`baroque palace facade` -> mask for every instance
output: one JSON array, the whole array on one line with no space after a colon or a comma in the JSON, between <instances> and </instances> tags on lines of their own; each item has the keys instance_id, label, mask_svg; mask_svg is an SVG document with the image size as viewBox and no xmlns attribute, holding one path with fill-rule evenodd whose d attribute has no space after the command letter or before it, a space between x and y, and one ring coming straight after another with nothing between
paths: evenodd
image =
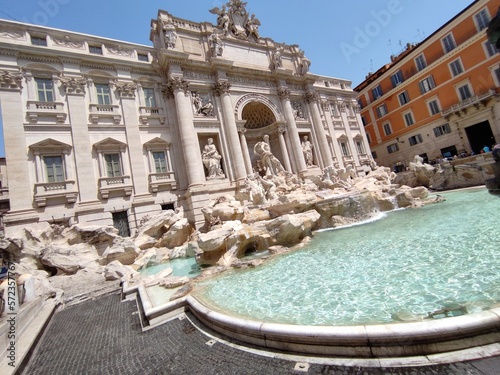
<instances>
[{"instance_id":1,"label":"baroque palace facade","mask_svg":"<svg viewBox=\"0 0 500 375\"><path fill-rule=\"evenodd\" d=\"M396 171L404 170L417 154L427 162L444 158L479 154L485 145L489 148L500 141L500 55L494 45L488 42L487 29L489 22L495 15L500 5L499 0L476 0L459 14L417 45L408 45L405 51L391 58L391 62L368 76L366 80L356 87L363 122L376 163L392 168Z\"/></svg>"},{"instance_id":2,"label":"baroque palace facade","mask_svg":"<svg viewBox=\"0 0 500 375\"><path fill-rule=\"evenodd\" d=\"M0 21L0 95L9 183L10 210L4 217L6 235L25 225L40 222L70 224L115 225L124 236L133 233L144 217L159 213L163 209L182 207L193 224L200 228L205 222L201 210L213 199L225 194L236 194L244 188L247 176L260 170L261 143L264 139L286 174L301 179L320 175L326 166L341 168L350 166L363 175L370 170L371 159L354 92L348 80L315 75L309 72L310 62L297 45L279 44L258 34L259 20L248 14L242 1L232 0L221 8L209 11L217 17L217 23L196 23L177 18L161 10L151 24L152 47L9 21Z\"/></svg>"}]
</instances>

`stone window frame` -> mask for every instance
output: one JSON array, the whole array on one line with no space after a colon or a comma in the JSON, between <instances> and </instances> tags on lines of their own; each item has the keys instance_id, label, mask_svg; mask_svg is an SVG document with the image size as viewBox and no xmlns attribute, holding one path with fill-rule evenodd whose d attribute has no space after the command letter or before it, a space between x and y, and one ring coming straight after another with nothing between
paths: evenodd
<instances>
[{"instance_id":1,"label":"stone window frame","mask_svg":"<svg viewBox=\"0 0 500 375\"><path fill-rule=\"evenodd\" d=\"M460 82L454 85L456 91L457 97L460 102L462 102L470 98L475 95L474 94L473 87L468 79L465 80ZM464 87L467 87L469 95L468 97L464 98L462 95L462 90L460 90Z\"/></svg>"},{"instance_id":2,"label":"stone window frame","mask_svg":"<svg viewBox=\"0 0 500 375\"><path fill-rule=\"evenodd\" d=\"M143 146L147 153L148 176L150 188L153 192L157 192L160 186L165 185L169 185L171 189L175 190L177 186L175 179L175 173L173 169L173 165L171 153L171 143L163 139L156 137L145 143ZM167 171L165 172L157 172L153 155L154 152L163 152L165 156Z\"/></svg>"},{"instance_id":3,"label":"stone window frame","mask_svg":"<svg viewBox=\"0 0 500 375\"><path fill-rule=\"evenodd\" d=\"M453 33L454 32L450 32L442 38L441 37L441 42L443 49L444 53L446 54L450 52L456 48L457 46Z\"/></svg>"},{"instance_id":4,"label":"stone window frame","mask_svg":"<svg viewBox=\"0 0 500 375\"><path fill-rule=\"evenodd\" d=\"M129 175L129 171L127 167L128 163L124 162L127 160L127 145L122 142L112 138L107 138L94 144L93 147L96 153L98 167L99 177L102 178L108 178L107 172L107 168L105 159L104 155L109 154L118 154L120 159L120 166L122 175L118 177L125 177Z\"/></svg>"},{"instance_id":5,"label":"stone window frame","mask_svg":"<svg viewBox=\"0 0 500 375\"><path fill-rule=\"evenodd\" d=\"M402 112L403 119L406 127L408 127L413 126L416 122L415 117L412 110L411 109L409 110Z\"/></svg>"},{"instance_id":6,"label":"stone window frame","mask_svg":"<svg viewBox=\"0 0 500 375\"><path fill-rule=\"evenodd\" d=\"M487 28L491 20L491 16L487 7L485 7L473 15L473 18L475 26L476 26L477 32L481 32L483 30ZM480 20L478 16L482 17L481 18Z\"/></svg>"},{"instance_id":7,"label":"stone window frame","mask_svg":"<svg viewBox=\"0 0 500 375\"><path fill-rule=\"evenodd\" d=\"M487 40L486 41L482 43L482 44L485 54L486 59L492 58L492 57L496 56L499 52L496 47L496 46L491 43Z\"/></svg>"},{"instance_id":8,"label":"stone window frame","mask_svg":"<svg viewBox=\"0 0 500 375\"><path fill-rule=\"evenodd\" d=\"M34 199L35 204L39 207L46 207L48 200L59 199L64 199L66 203L71 204L76 202L78 195L74 178L72 159L70 157L72 146L50 138L44 140L28 147L33 156L33 162L35 170ZM63 181L49 181L44 158L50 156L60 156L62 159L63 177Z\"/></svg>"},{"instance_id":9,"label":"stone window frame","mask_svg":"<svg viewBox=\"0 0 500 375\"><path fill-rule=\"evenodd\" d=\"M427 67L427 63L426 61L424 52L423 52L416 56L414 60L417 71L420 71L426 68Z\"/></svg>"},{"instance_id":10,"label":"stone window frame","mask_svg":"<svg viewBox=\"0 0 500 375\"><path fill-rule=\"evenodd\" d=\"M448 65L450 72L452 78L456 77L463 73L464 71L464 66L460 57L457 57L457 58L451 61Z\"/></svg>"},{"instance_id":11,"label":"stone window frame","mask_svg":"<svg viewBox=\"0 0 500 375\"><path fill-rule=\"evenodd\" d=\"M349 144L349 140L347 136L345 135L341 135L341 136L337 138L338 143L341 151L342 157L350 157L352 156L352 152L350 149Z\"/></svg>"},{"instance_id":12,"label":"stone window frame","mask_svg":"<svg viewBox=\"0 0 500 375\"><path fill-rule=\"evenodd\" d=\"M439 99L437 96L433 96L435 97L429 98L430 99L426 100L426 104L429 112L429 115L432 116L436 115L440 113L442 109L441 106ZM437 111L434 113L431 103L436 103L436 105Z\"/></svg>"},{"instance_id":13,"label":"stone window frame","mask_svg":"<svg viewBox=\"0 0 500 375\"><path fill-rule=\"evenodd\" d=\"M392 134L393 132L392 126L390 122L385 122L384 124L383 122L382 128L384 132L385 136L388 136Z\"/></svg>"},{"instance_id":14,"label":"stone window frame","mask_svg":"<svg viewBox=\"0 0 500 375\"><path fill-rule=\"evenodd\" d=\"M56 182L60 182L69 181L71 176L70 160L69 156L73 146L55 140L51 138L45 140L29 146L29 149L33 152L34 158L36 183L49 183L45 166L44 159L47 156L61 156L62 160L63 173L64 181L53 181Z\"/></svg>"},{"instance_id":15,"label":"stone window frame","mask_svg":"<svg viewBox=\"0 0 500 375\"><path fill-rule=\"evenodd\" d=\"M410 98L407 90L405 90L401 92L396 96L398 96L398 100L400 104L400 106L403 106L409 103L410 102Z\"/></svg>"}]
</instances>

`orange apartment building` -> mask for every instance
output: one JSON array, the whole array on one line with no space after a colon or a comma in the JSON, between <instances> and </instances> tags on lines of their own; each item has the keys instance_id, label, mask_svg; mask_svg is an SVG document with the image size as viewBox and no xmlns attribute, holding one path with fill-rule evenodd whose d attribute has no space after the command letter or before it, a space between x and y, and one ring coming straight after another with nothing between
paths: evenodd
<instances>
[{"instance_id":1,"label":"orange apartment building","mask_svg":"<svg viewBox=\"0 0 500 375\"><path fill-rule=\"evenodd\" d=\"M484 146L490 147L500 141L500 55L497 49L488 42L486 31L490 20L495 16L500 5L500 0L477 0L431 35L417 45L409 45L399 56L391 56L391 62L369 76L354 89L358 94L358 101L361 108L361 116L374 159L379 165L388 166L397 172L403 170L416 155L422 156L427 163L439 159L480 153Z\"/></svg>"}]
</instances>

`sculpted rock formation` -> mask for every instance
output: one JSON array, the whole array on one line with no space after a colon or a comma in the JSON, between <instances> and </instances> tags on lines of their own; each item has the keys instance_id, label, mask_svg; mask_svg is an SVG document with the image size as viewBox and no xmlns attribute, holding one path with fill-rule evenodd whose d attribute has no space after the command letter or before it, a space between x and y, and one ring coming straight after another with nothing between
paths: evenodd
<instances>
[{"instance_id":1,"label":"sculpted rock formation","mask_svg":"<svg viewBox=\"0 0 500 375\"><path fill-rule=\"evenodd\" d=\"M255 174L247 177L247 182L235 196L225 195L213 200L203 211L206 225L196 231L180 209L163 211L152 217L144 217L135 235L130 238L121 238L114 227L81 226L77 224L67 228L45 224L27 227L16 238L0 240L0 249L4 258L16 262L19 274L32 274L37 292L45 298L57 297L62 303L81 299L118 287L118 282L127 281L132 284L159 285L170 288L181 288L175 292L176 297L184 295L193 288L189 280L173 277L170 271L151 277L142 277L138 270L179 257L194 257L201 266L212 266L202 274L207 275L232 267L261 264L262 260L242 261L241 258L250 253L267 251L271 254L280 253L310 238L314 230L348 224L368 218L378 212L407 207L417 207L435 200L429 198L426 187L401 186L393 183L394 175L388 168L376 167L366 176L358 177L352 168L337 169L332 166L325 169L323 176L300 181L296 177L278 169L266 172L265 178ZM422 170L422 166L417 162L414 171ZM269 169L274 167L270 160Z\"/></svg>"}]
</instances>

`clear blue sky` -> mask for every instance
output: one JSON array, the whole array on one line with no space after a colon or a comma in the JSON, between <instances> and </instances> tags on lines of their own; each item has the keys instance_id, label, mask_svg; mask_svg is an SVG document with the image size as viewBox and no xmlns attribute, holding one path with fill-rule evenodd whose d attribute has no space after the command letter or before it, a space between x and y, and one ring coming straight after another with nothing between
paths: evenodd
<instances>
[{"instance_id":1,"label":"clear blue sky","mask_svg":"<svg viewBox=\"0 0 500 375\"><path fill-rule=\"evenodd\" d=\"M472 0L351 0L347 1L331 0L247 0L247 10L261 21L260 35L286 44L298 44L312 62L311 69L312 73L348 79L353 82L353 87L361 83L369 72L374 71L390 61L390 55L400 53L407 43L415 43L424 39L473 2ZM156 18L158 9L163 9L174 16L194 21L216 23L216 15L209 13L209 8L220 7L228 1L216 0L149 0L145 1L131 0L0 0L0 18L36 24L136 43L150 45L149 32L151 19ZM0 156L4 155L3 142L0 146Z\"/></svg>"}]
</instances>

